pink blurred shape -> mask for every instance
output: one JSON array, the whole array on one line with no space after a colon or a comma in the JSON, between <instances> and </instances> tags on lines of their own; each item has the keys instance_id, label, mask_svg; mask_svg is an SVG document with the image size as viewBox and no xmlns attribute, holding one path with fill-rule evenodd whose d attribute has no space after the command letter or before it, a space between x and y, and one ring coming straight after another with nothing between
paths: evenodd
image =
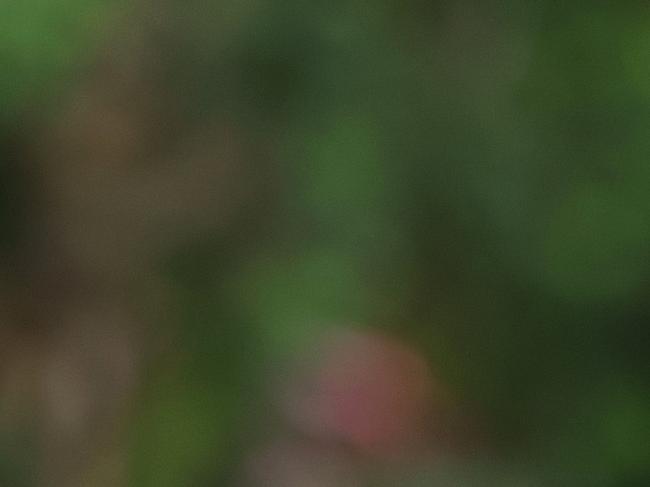
<instances>
[{"instance_id":1,"label":"pink blurred shape","mask_svg":"<svg viewBox=\"0 0 650 487\"><path fill-rule=\"evenodd\" d=\"M390 336L371 331L341 330L324 339L311 360L303 367L302 377L292 385L286 406L291 420L303 430L320 438L338 441L358 449L362 452L381 455L396 453L413 444L424 436L426 416L439 389L435 384L425 358L414 349Z\"/></svg>"}]
</instances>

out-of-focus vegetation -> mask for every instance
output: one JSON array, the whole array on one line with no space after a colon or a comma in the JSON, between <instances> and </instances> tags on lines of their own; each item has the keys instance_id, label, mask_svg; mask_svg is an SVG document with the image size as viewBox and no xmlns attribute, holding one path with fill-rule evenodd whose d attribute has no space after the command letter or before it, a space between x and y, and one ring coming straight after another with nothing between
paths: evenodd
<instances>
[{"instance_id":1,"label":"out-of-focus vegetation","mask_svg":"<svg viewBox=\"0 0 650 487\"><path fill-rule=\"evenodd\" d=\"M460 1L196 1L6 0L0 8L0 485L23 486L404 485L644 486L650 482L649 302L650 245L650 10L646 2ZM369 430L352 432L341 422L334 438L304 425L322 418L286 405L288 389L309 378L328 336L352 332L367 337L353 342L350 374L334 375L333 398L311 399L309 409L357 393L351 404L368 404ZM374 438L372 429L394 418L394 429L409 433L404 411L420 411L419 379L430 388L429 416L415 444L387 455L345 439ZM413 397L373 412L372 393ZM427 362L432 378L415 377L414 355Z\"/></svg>"}]
</instances>

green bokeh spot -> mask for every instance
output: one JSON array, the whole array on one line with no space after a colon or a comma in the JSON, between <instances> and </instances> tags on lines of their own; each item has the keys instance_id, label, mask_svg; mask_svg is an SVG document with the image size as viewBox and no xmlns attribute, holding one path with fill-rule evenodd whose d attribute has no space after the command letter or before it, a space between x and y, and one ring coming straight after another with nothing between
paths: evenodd
<instances>
[{"instance_id":1,"label":"green bokeh spot","mask_svg":"<svg viewBox=\"0 0 650 487\"><path fill-rule=\"evenodd\" d=\"M641 282L645 272L645 263L650 235L647 218L644 211L627 198L624 192L595 185L585 185L572 193L552 214L543 239L542 273L548 285L568 298L580 300L585 299L620 298L634 291Z\"/></svg>"},{"instance_id":2,"label":"green bokeh spot","mask_svg":"<svg viewBox=\"0 0 650 487\"><path fill-rule=\"evenodd\" d=\"M236 288L237 298L245 306L260 328L264 343L273 356L286 356L304 347L318 336L318 331L330 326L360 320L364 315L367 306L363 283L358 268L358 261L335 249L322 248L313 250L296 255L268 256L259 259L243 272Z\"/></svg>"},{"instance_id":3,"label":"green bokeh spot","mask_svg":"<svg viewBox=\"0 0 650 487\"><path fill-rule=\"evenodd\" d=\"M226 426L232 412L232 400L228 400L227 393L220 397L210 388L198 381L180 382L162 381L155 389L133 429L135 446L132 462L132 485L136 487L171 487L193 485L200 479L216 471L223 456L224 439Z\"/></svg>"},{"instance_id":4,"label":"green bokeh spot","mask_svg":"<svg viewBox=\"0 0 650 487\"><path fill-rule=\"evenodd\" d=\"M96 44L101 34L101 26L105 23L110 7L117 3L112 0L62 0L54 2L49 0L23 0L19 1L4 1L0 6L0 89L0 108L4 118L26 109L31 109L56 98L54 91L60 83L84 64L84 58Z\"/></svg>"}]
</instances>

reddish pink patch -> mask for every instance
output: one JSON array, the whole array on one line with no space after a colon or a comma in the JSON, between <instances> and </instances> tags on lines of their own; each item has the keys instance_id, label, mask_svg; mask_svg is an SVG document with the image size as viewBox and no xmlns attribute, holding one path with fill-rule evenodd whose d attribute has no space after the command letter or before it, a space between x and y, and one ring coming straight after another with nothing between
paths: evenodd
<instances>
[{"instance_id":1,"label":"reddish pink patch","mask_svg":"<svg viewBox=\"0 0 650 487\"><path fill-rule=\"evenodd\" d=\"M294 398L300 409L297 416L314 432L341 440L366 452L379 453L388 453L399 450L422 433L424 416L430 404L433 390L432 378L425 359L414 350L392 338L377 333L344 331L337 334L322 349L322 360L317 363L315 376L307 379L306 390L311 391L306 397Z\"/></svg>"}]
</instances>

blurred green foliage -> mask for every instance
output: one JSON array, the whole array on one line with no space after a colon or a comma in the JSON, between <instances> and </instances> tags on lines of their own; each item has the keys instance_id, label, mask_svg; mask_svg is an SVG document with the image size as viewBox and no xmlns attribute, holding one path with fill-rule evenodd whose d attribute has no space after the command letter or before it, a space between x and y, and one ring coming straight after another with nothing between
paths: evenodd
<instances>
[{"instance_id":1,"label":"blurred green foliage","mask_svg":"<svg viewBox=\"0 0 650 487\"><path fill-rule=\"evenodd\" d=\"M181 311L176 336L180 359L170 372L153 372L132 427L133 486L213 485L215 477L230 483L230 470L243 461L241 444L255 437L267 404L264 372L304 349L324 325L366 323L416 340L468 408L480 415L499 454L524 474L474 468L462 474L492 485L642 486L650 482L650 414L648 344L648 291L650 230L650 13L645 2L509 2L341 1L219 2L208 6L195 0L167 3L161 26L161 60L178 111L193 123L217 115L231 117L248 130L253 140L274 141L258 163L273 189L260 214L251 215L245 243L229 234L211 236L199 246L182 249L165 268L177 288ZM0 104L5 124L22 112L50 102L54 87L90 59L106 1L4 1L0 17ZM15 185L3 183L0 212L4 227L14 198L5 196ZM408 485L430 485L446 473L424 474Z\"/></svg>"},{"instance_id":2,"label":"blurred green foliage","mask_svg":"<svg viewBox=\"0 0 650 487\"><path fill-rule=\"evenodd\" d=\"M60 95L62 88L78 71L84 60L89 60L93 46L98 46L100 34L111 12L110 7L117 3L110 0L65 0L55 3L45 0L27 0L18 2L4 2L0 8L0 60L2 67L0 78L0 107L3 124L15 120L27 111L41 111L44 104L51 104Z\"/></svg>"}]
</instances>

